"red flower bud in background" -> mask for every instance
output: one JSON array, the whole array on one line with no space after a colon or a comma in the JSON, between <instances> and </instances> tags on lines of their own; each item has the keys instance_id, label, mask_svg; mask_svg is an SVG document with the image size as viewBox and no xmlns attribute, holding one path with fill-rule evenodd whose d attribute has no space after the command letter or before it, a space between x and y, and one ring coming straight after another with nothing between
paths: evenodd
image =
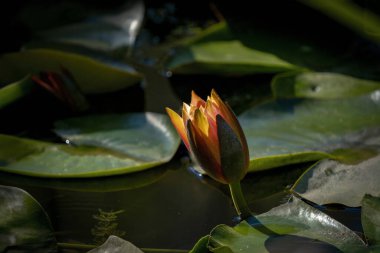
<instances>
[{"instance_id":1,"label":"red flower bud in background","mask_svg":"<svg viewBox=\"0 0 380 253\"><path fill-rule=\"evenodd\" d=\"M50 71L42 72L38 75L33 75L32 80L51 93L68 106L74 111L79 112L87 110L89 107L88 101L82 93L75 80L71 73L65 68L61 67L61 73Z\"/></svg>"},{"instance_id":2,"label":"red flower bud in background","mask_svg":"<svg viewBox=\"0 0 380 253\"><path fill-rule=\"evenodd\" d=\"M173 124L187 148L193 155L202 168L213 178L218 181L225 184L229 184L240 181L246 175L249 164L249 155L247 143L241 127L236 117L228 105L223 102L213 89L209 98L205 101L198 96L193 91L190 105L184 103L182 110L182 117L172 110L168 108L166 108L168 114Z\"/></svg>"}]
</instances>

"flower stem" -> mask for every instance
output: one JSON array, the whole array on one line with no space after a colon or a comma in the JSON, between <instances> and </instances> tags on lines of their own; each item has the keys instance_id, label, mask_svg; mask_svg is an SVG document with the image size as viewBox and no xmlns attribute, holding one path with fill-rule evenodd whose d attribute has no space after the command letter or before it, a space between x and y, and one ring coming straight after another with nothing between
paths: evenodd
<instances>
[{"instance_id":1,"label":"flower stem","mask_svg":"<svg viewBox=\"0 0 380 253\"><path fill-rule=\"evenodd\" d=\"M244 220L251 216L252 216L252 214L248 206L241 189L240 181L238 181L229 184L230 191L235 208L238 214L242 220Z\"/></svg>"}]
</instances>

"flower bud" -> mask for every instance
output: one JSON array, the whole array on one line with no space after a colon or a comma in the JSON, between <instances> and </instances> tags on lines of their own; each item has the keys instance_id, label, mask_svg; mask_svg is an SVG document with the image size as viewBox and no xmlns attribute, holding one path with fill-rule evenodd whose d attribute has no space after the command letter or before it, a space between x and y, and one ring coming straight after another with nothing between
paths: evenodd
<instances>
[{"instance_id":1,"label":"flower bud","mask_svg":"<svg viewBox=\"0 0 380 253\"><path fill-rule=\"evenodd\" d=\"M190 105L184 103L182 110L182 117L172 110L168 108L166 108L168 114L172 122L188 150L189 150L203 169L206 171L209 176L222 183L227 184L240 181L246 175L249 164L249 154L246 139L239 123L236 117L229 106L223 102L213 89L209 98L205 101L193 92Z\"/></svg>"}]
</instances>

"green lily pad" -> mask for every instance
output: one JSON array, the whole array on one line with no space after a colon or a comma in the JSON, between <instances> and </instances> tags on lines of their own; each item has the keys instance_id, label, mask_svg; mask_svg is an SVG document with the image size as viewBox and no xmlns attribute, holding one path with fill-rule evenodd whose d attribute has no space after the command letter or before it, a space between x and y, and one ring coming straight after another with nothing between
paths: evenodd
<instances>
[{"instance_id":1,"label":"green lily pad","mask_svg":"<svg viewBox=\"0 0 380 253\"><path fill-rule=\"evenodd\" d=\"M370 157L376 155L380 141L380 94L378 90L370 94L363 96L343 99L317 100L306 99L302 100L277 100L251 109L238 116L247 138L251 158L249 171L257 171L294 163L317 160L324 158L333 158L346 163L357 163Z\"/></svg>"},{"instance_id":2,"label":"green lily pad","mask_svg":"<svg viewBox=\"0 0 380 253\"><path fill-rule=\"evenodd\" d=\"M32 250L38 250L38 252L53 252L56 250L56 243L51 224L48 217L45 212L37 201L25 191L14 187L0 186L0 213L1 217L0 222L0 252L21 252L22 250L30 252L37 252Z\"/></svg>"},{"instance_id":3,"label":"green lily pad","mask_svg":"<svg viewBox=\"0 0 380 253\"><path fill-rule=\"evenodd\" d=\"M28 50L16 53L11 53L0 56L0 83L10 83L15 80L19 80L29 74L34 74L43 71L59 71L61 66L69 70L73 75L82 91L86 93L100 93L116 91L138 83L142 77L136 72L130 69L122 68L117 68L97 61L87 57L71 53L47 49L36 49L32 50Z\"/></svg>"},{"instance_id":4,"label":"green lily pad","mask_svg":"<svg viewBox=\"0 0 380 253\"><path fill-rule=\"evenodd\" d=\"M125 252L132 253L142 253L144 252L131 243L127 241L116 236L111 235L104 244L95 249L88 251L88 253L105 253L103 252L112 253L127 253Z\"/></svg>"},{"instance_id":5,"label":"green lily pad","mask_svg":"<svg viewBox=\"0 0 380 253\"><path fill-rule=\"evenodd\" d=\"M309 170L302 175L293 187L293 191L302 196L302 197L320 205L332 203L338 203L353 207L361 205L361 201L365 194L369 194L380 197L380 171L378 168L380 164L380 155L378 155L369 159L353 165L347 165L331 160L324 160L311 167Z\"/></svg>"},{"instance_id":6,"label":"green lily pad","mask_svg":"<svg viewBox=\"0 0 380 253\"><path fill-rule=\"evenodd\" d=\"M30 78L30 76L26 76L20 80L12 83L0 88L0 109L17 100L29 93L34 85Z\"/></svg>"},{"instance_id":7,"label":"green lily pad","mask_svg":"<svg viewBox=\"0 0 380 253\"><path fill-rule=\"evenodd\" d=\"M192 45L177 52L172 59L168 62L167 66L174 74L220 74L224 75L233 74L243 75L257 73L273 73L297 69L297 67L283 60L272 54L246 47L239 41L233 40L231 41L213 41L200 43Z\"/></svg>"},{"instance_id":8,"label":"green lily pad","mask_svg":"<svg viewBox=\"0 0 380 253\"><path fill-rule=\"evenodd\" d=\"M364 233L369 240L370 245L376 245L380 248L380 198L378 197L374 197L370 195L365 195L362 201L362 209L361 216Z\"/></svg>"},{"instance_id":9,"label":"green lily pad","mask_svg":"<svg viewBox=\"0 0 380 253\"><path fill-rule=\"evenodd\" d=\"M173 73L180 74L206 74L237 75L243 75L257 73L273 73L286 71L300 68L280 58L273 54L248 47L236 39L225 22L220 23L209 27L209 28L193 37L185 39L175 44L177 47L176 53L166 62L166 67L170 69Z\"/></svg>"},{"instance_id":10,"label":"green lily pad","mask_svg":"<svg viewBox=\"0 0 380 253\"><path fill-rule=\"evenodd\" d=\"M48 41L54 41L81 46L92 49L102 51L111 51L132 46L137 35L143 19L144 13L144 6L142 2L138 1L126 5L118 10L118 13L114 13L110 15L104 15L93 17L89 20L78 23L53 28L39 33L39 35Z\"/></svg>"},{"instance_id":11,"label":"green lily pad","mask_svg":"<svg viewBox=\"0 0 380 253\"><path fill-rule=\"evenodd\" d=\"M211 232L210 237L209 246L212 252L235 252L246 253L256 252L261 253L281 251L284 252L298 252L297 249L306 252L310 249L329 250L339 249L344 252L358 252L366 249L365 244L359 236L345 226L318 210L306 204L300 200L294 198L292 202L284 204L275 208L266 213L257 216L257 220L253 219L242 222L233 228L226 225L219 225Z\"/></svg>"},{"instance_id":12,"label":"green lily pad","mask_svg":"<svg viewBox=\"0 0 380 253\"><path fill-rule=\"evenodd\" d=\"M360 79L341 74L325 72L304 72L302 73L286 73L277 75L272 82L272 88L273 92L276 97L293 98L295 97L306 98L331 99L362 95L380 89L380 82Z\"/></svg>"},{"instance_id":13,"label":"green lily pad","mask_svg":"<svg viewBox=\"0 0 380 253\"><path fill-rule=\"evenodd\" d=\"M92 116L68 120L57 123L57 132L75 146L64 145L19 138L11 136L0 135L0 170L26 175L46 177L91 177L120 174L140 171L169 161L177 150L179 143L179 138L166 115L151 113L132 113L123 115L108 115Z\"/></svg>"},{"instance_id":14,"label":"green lily pad","mask_svg":"<svg viewBox=\"0 0 380 253\"><path fill-rule=\"evenodd\" d=\"M189 253L208 253L210 252L207 247L209 239L209 236L205 236L203 237L202 237L190 251Z\"/></svg>"},{"instance_id":15,"label":"green lily pad","mask_svg":"<svg viewBox=\"0 0 380 253\"><path fill-rule=\"evenodd\" d=\"M380 17L376 16L376 14L371 12L371 10L362 8L358 5L353 2L349 1L340 1L318 0L298 0L301 2L309 6L318 10L350 28L360 33L364 36L378 43L380 42Z\"/></svg>"}]
</instances>

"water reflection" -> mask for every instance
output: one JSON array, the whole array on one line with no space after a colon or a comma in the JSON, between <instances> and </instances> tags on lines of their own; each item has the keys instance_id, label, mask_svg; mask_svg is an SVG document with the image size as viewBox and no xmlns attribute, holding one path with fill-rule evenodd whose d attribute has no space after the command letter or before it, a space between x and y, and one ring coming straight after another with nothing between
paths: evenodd
<instances>
[{"instance_id":1,"label":"water reflection","mask_svg":"<svg viewBox=\"0 0 380 253\"><path fill-rule=\"evenodd\" d=\"M95 236L91 233L98 224L98 220L94 220L94 214L99 214L99 209L104 211L117 210L124 210L117 213L117 220L109 221L109 227L121 232L123 238L142 248L191 249L199 238L208 234L217 225L222 223L232 225L232 218L235 212L229 198L217 189L201 182L184 168L164 171L166 172L160 174L158 179L150 180L148 184L140 184L136 187L121 187L122 182L128 182L127 178L139 176L132 174L115 178L67 180L67 187L64 180L40 179L5 174L1 175L0 184L13 185L24 189L34 196L44 207L52 221L59 242L70 243L93 244L94 240L101 239L98 232ZM158 168L145 171L148 175ZM96 186L100 188L94 192ZM106 187L100 183L105 182ZM82 187L78 188L81 181ZM111 188L113 182L115 187Z\"/></svg>"}]
</instances>

